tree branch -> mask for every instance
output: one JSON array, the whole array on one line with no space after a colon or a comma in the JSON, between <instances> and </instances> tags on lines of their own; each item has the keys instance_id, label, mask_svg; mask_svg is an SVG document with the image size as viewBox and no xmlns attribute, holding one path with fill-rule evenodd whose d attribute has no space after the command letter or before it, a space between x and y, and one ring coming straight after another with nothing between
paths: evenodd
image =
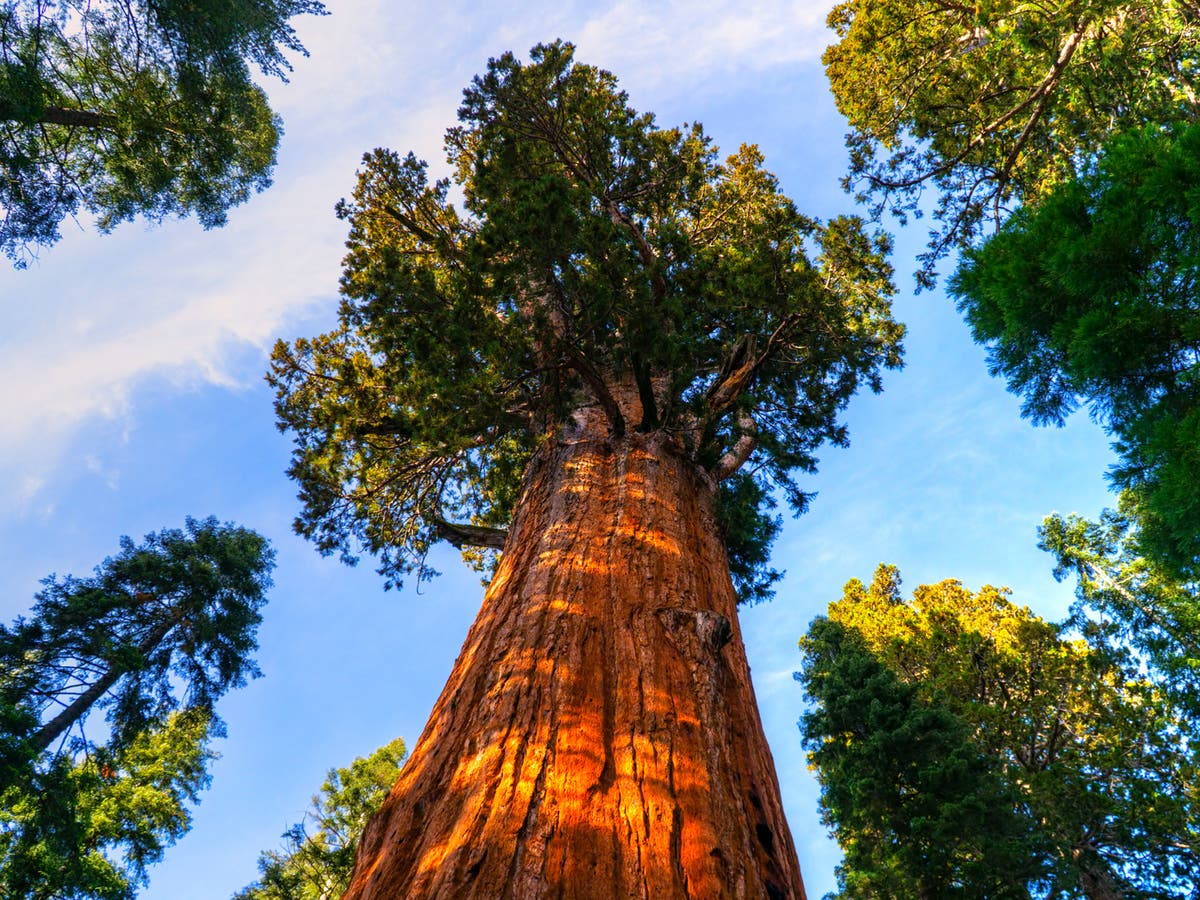
<instances>
[{"instance_id":1,"label":"tree branch","mask_svg":"<svg viewBox=\"0 0 1200 900\"><path fill-rule=\"evenodd\" d=\"M733 404L749 382L751 377L764 358L756 355L757 335L748 334L740 338L723 362L717 377L709 389L706 396L707 418L714 421Z\"/></svg>"},{"instance_id":2,"label":"tree branch","mask_svg":"<svg viewBox=\"0 0 1200 900\"><path fill-rule=\"evenodd\" d=\"M718 482L733 475L749 458L757 444L758 425L748 412L742 412L738 418L738 425L741 435L732 448L724 454L712 471L714 477Z\"/></svg>"},{"instance_id":3,"label":"tree branch","mask_svg":"<svg viewBox=\"0 0 1200 900\"><path fill-rule=\"evenodd\" d=\"M458 549L468 546L484 547L499 550L503 549L508 536L508 530L458 523L453 523L437 518L431 522L439 538L445 540Z\"/></svg>"},{"instance_id":4,"label":"tree branch","mask_svg":"<svg viewBox=\"0 0 1200 900\"><path fill-rule=\"evenodd\" d=\"M633 361L634 376L643 412L642 420L637 429L643 432L654 430L659 424L659 415L651 377L647 367L641 358L641 354L635 354Z\"/></svg>"},{"instance_id":5,"label":"tree branch","mask_svg":"<svg viewBox=\"0 0 1200 900\"><path fill-rule=\"evenodd\" d=\"M117 118L112 115L86 110L47 106L38 119L38 123L71 127L97 128L113 128L117 122Z\"/></svg>"},{"instance_id":6,"label":"tree branch","mask_svg":"<svg viewBox=\"0 0 1200 900\"><path fill-rule=\"evenodd\" d=\"M661 302L667 292L667 286L661 272L657 271L657 257L643 232L629 214L624 212L614 200L606 198L605 205L612 222L625 228L633 237L637 245L640 257L652 281L654 298L656 302Z\"/></svg>"},{"instance_id":7,"label":"tree branch","mask_svg":"<svg viewBox=\"0 0 1200 900\"><path fill-rule=\"evenodd\" d=\"M45 751L53 742L86 714L91 706L114 686L121 677L135 670L127 665L123 666L113 662L99 679L90 686L65 708L31 736L31 742L39 752ZM137 655L143 658L155 649L183 618L184 610L178 607L171 616L158 623L136 647Z\"/></svg>"},{"instance_id":8,"label":"tree branch","mask_svg":"<svg viewBox=\"0 0 1200 900\"><path fill-rule=\"evenodd\" d=\"M578 373L586 382L608 417L613 436L620 439L625 433L625 422L618 404L601 376L576 347L567 344L566 353L568 365Z\"/></svg>"}]
</instances>

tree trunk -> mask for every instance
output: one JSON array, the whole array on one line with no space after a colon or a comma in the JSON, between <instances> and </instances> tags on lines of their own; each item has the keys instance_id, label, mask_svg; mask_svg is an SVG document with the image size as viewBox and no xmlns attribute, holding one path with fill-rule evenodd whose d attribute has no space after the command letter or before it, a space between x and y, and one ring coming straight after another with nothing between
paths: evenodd
<instances>
[{"instance_id":1,"label":"tree trunk","mask_svg":"<svg viewBox=\"0 0 1200 900\"><path fill-rule=\"evenodd\" d=\"M711 509L712 484L662 432L609 437L607 419L595 413L544 446L531 464L505 551L467 640L420 740L391 794L362 836L348 898L355 900L506 898L805 898L796 853L785 821L773 764L758 715L736 613L736 599Z\"/></svg>"},{"instance_id":2,"label":"tree trunk","mask_svg":"<svg viewBox=\"0 0 1200 900\"><path fill-rule=\"evenodd\" d=\"M92 705L113 687L120 678L131 671L128 665L123 666L113 663L101 676L72 702L32 735L31 742L38 752L45 751L57 739L89 711ZM169 618L157 624L137 646L138 657L143 657L155 649L158 645L182 619L182 609L177 609Z\"/></svg>"}]
</instances>

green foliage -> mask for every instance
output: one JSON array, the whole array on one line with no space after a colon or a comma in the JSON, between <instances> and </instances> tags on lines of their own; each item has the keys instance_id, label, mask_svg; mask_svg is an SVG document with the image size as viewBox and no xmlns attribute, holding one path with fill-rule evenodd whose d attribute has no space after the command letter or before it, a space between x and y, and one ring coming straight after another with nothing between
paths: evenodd
<instances>
[{"instance_id":1,"label":"green foliage","mask_svg":"<svg viewBox=\"0 0 1200 900\"><path fill-rule=\"evenodd\" d=\"M970 725L947 710L922 698L916 687L902 681L873 655L856 630L820 617L801 643L805 653L804 687L816 706L801 722L811 763L818 771L822 789L823 821L832 828L846 855L838 869L839 897L873 900L956 897L1027 897L1023 882L1040 875L1040 861L1029 854L1030 827L1019 814L1019 799L997 770L997 764L972 743Z\"/></svg>"},{"instance_id":2,"label":"green foliage","mask_svg":"<svg viewBox=\"0 0 1200 900\"><path fill-rule=\"evenodd\" d=\"M881 567L870 589L855 580L801 643L806 658L802 678L817 707L802 723L812 762L819 769L825 813L847 854L839 877L846 896L990 896L1184 898L1192 895L1200 859L1195 715L1133 654L1113 643L1093 644L1066 636L1064 629L1011 604L1005 590L986 587L974 594L955 581L918 587L911 601L903 601L895 568ZM972 752L987 761L968 765Z\"/></svg>"},{"instance_id":3,"label":"green foliage","mask_svg":"<svg viewBox=\"0 0 1200 900\"><path fill-rule=\"evenodd\" d=\"M146 867L160 860L165 850L189 829L191 820L187 804L196 803L199 791L208 785L207 765L217 755L208 748L214 729L210 712L193 707L170 715L134 736L125 747L90 747L87 755L75 761L65 754L54 755L42 768L27 773L0 789L0 894L34 900L69 897L126 900L133 897L135 886L146 882Z\"/></svg>"},{"instance_id":4,"label":"green foliage","mask_svg":"<svg viewBox=\"0 0 1200 900\"><path fill-rule=\"evenodd\" d=\"M209 518L148 535L141 545L123 537L119 554L104 561L90 578L48 576L29 616L0 629L0 853L0 895L18 897L131 897L135 885L145 881L145 869L190 826L187 808L208 781L209 741L223 732L212 706L224 692L259 673L251 657L275 554L257 533ZM94 707L108 711L103 740L90 739L84 728Z\"/></svg>"},{"instance_id":5,"label":"green foliage","mask_svg":"<svg viewBox=\"0 0 1200 900\"><path fill-rule=\"evenodd\" d=\"M1072 609L1071 623L1094 648L1110 653L1136 652L1147 674L1180 707L1188 710L1193 721L1200 721L1200 604L1194 583L1180 582L1170 571L1142 555L1142 534L1136 524L1142 518L1132 495L1123 493L1118 510L1106 510L1096 523L1077 516L1049 516L1040 530L1041 546L1057 557L1056 577L1077 576L1077 600Z\"/></svg>"},{"instance_id":6,"label":"green foliage","mask_svg":"<svg viewBox=\"0 0 1200 900\"><path fill-rule=\"evenodd\" d=\"M940 196L934 215L939 221L919 281L930 284L935 262L957 246L966 250L951 287L978 340L990 346L992 370L1024 398L1024 413L1038 422L1059 422L1081 403L1113 434L1121 460L1111 475L1118 488L1134 492L1144 553L1186 579L1200 576L1200 397L1198 385L1197 218L1200 185L1197 74L1200 69L1200 6L1183 0L1148 3L1112 0L954 4L931 0L846 0L830 16L840 40L824 57L839 106L851 122L851 183L881 209L918 214L923 190L932 185ZM988 218L999 231L979 246Z\"/></svg>"},{"instance_id":7,"label":"green foliage","mask_svg":"<svg viewBox=\"0 0 1200 900\"><path fill-rule=\"evenodd\" d=\"M972 245L989 218L999 224L1011 207L1038 199L1053 185L1080 173L1112 133L1144 126L1191 121L1199 112L1196 91L1200 10L1185 0L1148 3L1131 0L1051 0L1042 4L1019 0L951 4L940 0L845 0L832 11L829 22L841 39L823 57L838 105L850 124L851 171L846 182L875 204L876 215L887 207L900 215L918 214L925 186L934 186L939 196L934 215L941 225L933 234L920 282L930 285L936 261L956 246Z\"/></svg>"},{"instance_id":8,"label":"green foliage","mask_svg":"<svg viewBox=\"0 0 1200 900\"><path fill-rule=\"evenodd\" d=\"M776 505L764 479L752 472L740 471L722 482L717 501L717 510L729 559L731 576L741 602L754 603L769 599L773 594L772 586L784 575L769 566L769 550L781 527L780 517L768 514Z\"/></svg>"},{"instance_id":9,"label":"green foliage","mask_svg":"<svg viewBox=\"0 0 1200 900\"><path fill-rule=\"evenodd\" d=\"M318 0L144 0L135 4L70 0L10 0L0 6L0 249L21 266L38 247L56 241L62 219L82 211L94 214L102 231L142 214L154 222L170 215L196 215L206 228L224 224L227 209L269 185L281 127L262 90L252 81L251 64L266 74L283 77L290 68L284 51L304 52L288 20L295 15L325 11Z\"/></svg>"},{"instance_id":10,"label":"green foliage","mask_svg":"<svg viewBox=\"0 0 1200 900\"><path fill-rule=\"evenodd\" d=\"M353 199L338 205L350 225L339 328L325 336L276 346L270 380L277 390L280 427L295 433L292 473L305 507L296 527L324 552L377 554L391 583L417 569L446 518L503 528L511 518L525 468L541 441L597 407L605 410L615 440L631 429L668 432L698 465L715 471L727 452L754 441L747 463L760 488L741 481L725 492L727 535L735 567L765 591L771 577L762 564L775 527L764 512L767 484L778 486L797 511L806 500L793 475L814 469L818 445L847 442L837 415L860 385L879 390L881 369L899 366L902 328L890 318L887 241L866 235L856 219L840 218L824 225L798 213L749 145L723 162L698 125L666 129L629 107L612 74L575 62L570 44L534 47L529 65L504 54L471 84L445 144L454 178L430 182L424 161L379 149L366 156ZM466 199L462 211L448 201L453 183Z\"/></svg>"},{"instance_id":11,"label":"green foliage","mask_svg":"<svg viewBox=\"0 0 1200 900\"><path fill-rule=\"evenodd\" d=\"M1184 574L1200 575L1200 413L1200 300L1197 293L1200 259L1200 125L1178 130L1146 128L1113 139L1090 171L1055 188L1037 204L1019 209L996 236L966 255L950 286L978 341L988 344L993 372L1005 376L1011 390L1024 396L1024 413L1038 422L1060 422L1082 402L1115 437L1121 460L1111 476L1116 485L1137 495L1144 549Z\"/></svg>"},{"instance_id":12,"label":"green foliage","mask_svg":"<svg viewBox=\"0 0 1200 900\"><path fill-rule=\"evenodd\" d=\"M260 879L237 894L233 900L338 900L346 890L352 871L357 843L369 819L380 807L397 778L406 754L404 742L398 738L366 757L357 759L347 768L331 770L318 795L314 796L303 820L290 828L283 835L285 845L283 851L265 851L259 858Z\"/></svg>"}]
</instances>

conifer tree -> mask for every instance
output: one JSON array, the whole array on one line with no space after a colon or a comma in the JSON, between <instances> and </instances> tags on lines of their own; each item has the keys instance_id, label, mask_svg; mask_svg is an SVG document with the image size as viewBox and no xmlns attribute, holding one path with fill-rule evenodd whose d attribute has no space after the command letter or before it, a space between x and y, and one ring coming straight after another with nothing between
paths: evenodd
<instances>
[{"instance_id":1,"label":"conifer tree","mask_svg":"<svg viewBox=\"0 0 1200 900\"><path fill-rule=\"evenodd\" d=\"M843 897L976 897L1185 898L1194 896L1200 859L1196 698L1188 676L1147 667L1145 658L1086 632L1082 638L1011 603L1006 590L988 587L972 593L955 580L921 586L905 601L895 567L881 566L869 588L854 579L802 641L805 687L817 706L801 724L822 784L825 815L847 853L839 874Z\"/></svg>"},{"instance_id":2,"label":"conifer tree","mask_svg":"<svg viewBox=\"0 0 1200 900\"><path fill-rule=\"evenodd\" d=\"M1050 187L1084 173L1111 135L1145 126L1192 122L1200 110L1196 82L1200 48L1200 10L1188 0L1145 3L1138 0L1052 0L1037 4L1021 0L980 0L974 3L947 3L940 0L842 0L828 18L839 39L823 56L833 93L850 126L851 170L845 182L879 213L890 209L904 219L919 214L928 192L935 195L934 228L919 281L931 285L936 262L954 249L971 246L1019 205L1037 201Z\"/></svg>"},{"instance_id":3,"label":"conifer tree","mask_svg":"<svg viewBox=\"0 0 1200 900\"><path fill-rule=\"evenodd\" d=\"M284 832L285 845L282 851L273 850L262 853L258 862L260 877L256 882L235 895L234 900L340 900L349 883L358 840L370 816L376 812L396 779L406 754L404 740L397 738L365 757L355 759L348 767L331 770L319 793L315 795L303 819Z\"/></svg>"},{"instance_id":4,"label":"conifer tree","mask_svg":"<svg viewBox=\"0 0 1200 900\"><path fill-rule=\"evenodd\" d=\"M496 565L484 604L439 702L395 789L364 835L349 897L485 897L603 891L606 896L804 896L753 694L734 607L769 594L772 490L801 512L809 500L797 476L814 469L819 446L848 440L837 415L860 386L879 390L882 369L899 366L902 328L890 318L887 245L849 217L822 224L796 211L751 145L722 160L699 125L667 129L632 109L611 73L575 62L570 44L534 47L529 64L505 53L471 84L446 142L452 177L434 180L419 158L378 149L366 156L354 196L338 208L350 225L339 326L327 335L277 346L272 367L280 425L296 436L292 468L304 506L296 526L324 552L375 554L389 582L428 574L424 555L436 540L447 540Z\"/></svg>"},{"instance_id":5,"label":"conifer tree","mask_svg":"<svg viewBox=\"0 0 1200 900\"><path fill-rule=\"evenodd\" d=\"M104 561L90 578L48 576L29 616L0 632L0 895L31 898L86 897L129 898L146 877L146 867L191 826L188 805L208 783L209 743L224 730L213 706L221 695L259 673L251 656L275 554L259 534L209 518L148 535L141 545L123 537L119 554ZM90 713L105 709L107 725L86 727Z\"/></svg>"},{"instance_id":6,"label":"conifer tree","mask_svg":"<svg viewBox=\"0 0 1200 900\"><path fill-rule=\"evenodd\" d=\"M1060 423L1082 406L1112 435L1120 460L1111 475L1116 487L1135 495L1141 546L1153 562L1194 583L1200 575L1200 413L1196 273L1200 173L1195 162L1200 133L1195 125L1200 109L1200 7L1186 0L1028 3L1020 0L951 4L930 0L845 0L830 15L840 39L824 56L833 91L850 124L851 171L847 181L875 210L919 215L928 188L937 195L931 240L919 281L931 285L936 262L956 249L965 251L950 287L977 340L989 348L992 373L1004 376L1035 423Z\"/></svg>"},{"instance_id":7,"label":"conifer tree","mask_svg":"<svg viewBox=\"0 0 1200 900\"><path fill-rule=\"evenodd\" d=\"M170 215L196 215L205 228L224 224L227 209L269 185L281 128L263 90L252 79L251 65L267 75L283 77L291 70L285 52L305 52L289 21L295 15L324 13L319 0L12 0L0 6L0 249L20 266L40 247L57 241L62 220L83 211L94 215L102 231L142 214L153 222Z\"/></svg>"}]
</instances>

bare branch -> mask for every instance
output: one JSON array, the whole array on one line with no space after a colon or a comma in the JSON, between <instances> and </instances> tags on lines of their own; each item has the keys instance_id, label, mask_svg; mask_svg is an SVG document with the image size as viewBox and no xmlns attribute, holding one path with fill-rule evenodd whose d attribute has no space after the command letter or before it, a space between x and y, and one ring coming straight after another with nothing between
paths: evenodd
<instances>
[{"instance_id":1,"label":"bare branch","mask_svg":"<svg viewBox=\"0 0 1200 900\"><path fill-rule=\"evenodd\" d=\"M743 412L738 416L738 427L741 435L732 448L724 454L712 471L714 477L718 482L733 475L749 458L757 444L758 427L754 419L749 413Z\"/></svg>"},{"instance_id":2,"label":"bare branch","mask_svg":"<svg viewBox=\"0 0 1200 900\"><path fill-rule=\"evenodd\" d=\"M508 536L508 530L458 523L451 523L439 518L432 521L433 526L439 538L445 540L458 549L468 546L484 547L499 550L503 549Z\"/></svg>"}]
</instances>

